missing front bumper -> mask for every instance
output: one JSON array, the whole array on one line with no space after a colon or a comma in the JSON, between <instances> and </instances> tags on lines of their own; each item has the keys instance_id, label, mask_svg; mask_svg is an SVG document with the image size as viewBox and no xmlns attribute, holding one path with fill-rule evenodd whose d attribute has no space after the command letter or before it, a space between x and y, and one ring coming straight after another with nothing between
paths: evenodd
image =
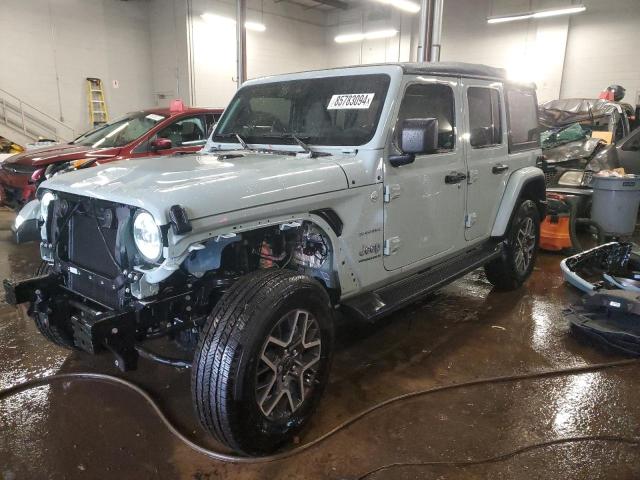
<instances>
[{"instance_id":1,"label":"missing front bumper","mask_svg":"<svg viewBox=\"0 0 640 480\"><path fill-rule=\"evenodd\" d=\"M185 306L192 292L188 291L152 302L138 303L128 308L117 310L108 309L79 294L66 289L57 275L52 274L17 282L4 279L4 286L6 302L12 305L30 303L29 314L33 319L38 318L49 324L61 327L73 332L74 346L88 353L95 354L105 350L111 351L116 356L116 365L123 371L137 368L138 353L136 349L137 344L144 340L150 330L158 331L158 326L162 326L165 332L177 309Z\"/></svg>"}]
</instances>

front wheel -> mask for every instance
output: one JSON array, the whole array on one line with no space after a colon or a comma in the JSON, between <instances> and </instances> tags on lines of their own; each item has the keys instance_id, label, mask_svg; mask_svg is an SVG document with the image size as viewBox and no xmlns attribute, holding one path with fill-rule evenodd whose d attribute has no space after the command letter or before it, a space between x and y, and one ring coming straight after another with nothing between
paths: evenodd
<instances>
[{"instance_id":1,"label":"front wheel","mask_svg":"<svg viewBox=\"0 0 640 480\"><path fill-rule=\"evenodd\" d=\"M289 270L258 270L238 280L217 303L207 320L196 350L192 372L192 392L195 409L202 425L222 443L235 450L249 454L270 453L292 439L309 419L327 382L333 341L332 313L329 298L323 287L314 279Z\"/></svg>"},{"instance_id":2,"label":"front wheel","mask_svg":"<svg viewBox=\"0 0 640 480\"><path fill-rule=\"evenodd\" d=\"M497 289L507 291L519 288L532 272L536 261L540 237L540 215L535 203L530 200L525 200L520 203L516 211L505 240L505 248L502 256L485 265L485 272L488 279Z\"/></svg>"}]
</instances>

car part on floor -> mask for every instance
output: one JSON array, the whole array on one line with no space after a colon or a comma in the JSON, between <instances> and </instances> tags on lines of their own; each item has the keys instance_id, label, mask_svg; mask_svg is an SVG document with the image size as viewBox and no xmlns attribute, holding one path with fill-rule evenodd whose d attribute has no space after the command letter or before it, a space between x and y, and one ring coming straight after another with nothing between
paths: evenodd
<instances>
[{"instance_id":1,"label":"car part on floor","mask_svg":"<svg viewBox=\"0 0 640 480\"><path fill-rule=\"evenodd\" d=\"M640 355L640 324L638 316L640 312L640 296L636 293L619 290L605 290L588 297L583 305L572 306L563 312L564 318L568 321L571 333L578 338L587 340L592 343L618 353L636 356Z\"/></svg>"},{"instance_id":2,"label":"car part on floor","mask_svg":"<svg viewBox=\"0 0 640 480\"><path fill-rule=\"evenodd\" d=\"M632 251L633 245L630 243L610 242L582 252L562 260L560 264L564 280L585 293L591 293L604 287L608 281L613 286L621 285L626 289L625 284L634 286L626 281L631 280L640 280L640 255Z\"/></svg>"},{"instance_id":3,"label":"car part on floor","mask_svg":"<svg viewBox=\"0 0 640 480\"><path fill-rule=\"evenodd\" d=\"M640 355L640 256L632 250L633 244L612 242L570 257L561 261L561 268L566 281L586 293L581 302L564 310L563 315L569 324L571 333L575 336L623 354Z\"/></svg>"},{"instance_id":4,"label":"car part on floor","mask_svg":"<svg viewBox=\"0 0 640 480\"><path fill-rule=\"evenodd\" d=\"M198 444L188 438L171 422L155 400L142 388L131 382L121 378L104 374L84 372L65 373L32 379L4 389L0 391L0 401L6 398L37 387L60 381L83 380L102 381L126 387L139 395L152 409L156 415L170 432L179 440L193 450L212 459L224 462L246 464L269 463L292 457L312 448L374 412L391 405L421 396L475 386L545 378L567 375L573 375L629 366L638 364L639 360L634 358L609 362L566 368L511 375L482 378L459 383L433 387L403 394L391 398L374 405L353 416L327 432L308 442L292 449L281 453L258 457L247 457L225 453L209 449ZM619 441L640 442L640 440L634 438ZM508 454L503 454L494 458L501 458ZM583 439L597 437L576 437ZM561 442L563 439L551 441ZM364 475L369 475L374 472L370 472ZM536 448L534 446L524 448Z\"/></svg>"}]
</instances>

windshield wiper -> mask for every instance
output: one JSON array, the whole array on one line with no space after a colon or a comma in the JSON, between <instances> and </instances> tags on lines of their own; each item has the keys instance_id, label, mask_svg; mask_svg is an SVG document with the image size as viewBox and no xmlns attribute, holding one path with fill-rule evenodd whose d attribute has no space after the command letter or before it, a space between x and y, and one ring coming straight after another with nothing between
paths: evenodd
<instances>
[{"instance_id":1,"label":"windshield wiper","mask_svg":"<svg viewBox=\"0 0 640 480\"><path fill-rule=\"evenodd\" d=\"M302 140L303 139L307 140L311 137L307 136L299 136L298 134L290 133L286 133L284 134L278 134L266 135L267 138L287 139L291 139L295 141L297 145L301 147L304 151L312 156L323 155L329 155L328 153L322 152L313 151L309 145Z\"/></svg>"},{"instance_id":2,"label":"windshield wiper","mask_svg":"<svg viewBox=\"0 0 640 480\"><path fill-rule=\"evenodd\" d=\"M231 133L222 133L214 135L217 137L226 138L235 138L245 150L249 150L249 148L247 144L243 138L237 133L233 132L229 132Z\"/></svg>"}]
</instances>

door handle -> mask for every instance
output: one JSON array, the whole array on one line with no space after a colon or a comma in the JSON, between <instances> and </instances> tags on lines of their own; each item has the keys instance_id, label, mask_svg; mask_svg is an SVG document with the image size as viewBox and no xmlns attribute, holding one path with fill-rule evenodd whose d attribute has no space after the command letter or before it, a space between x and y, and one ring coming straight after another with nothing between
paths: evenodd
<instances>
[{"instance_id":1,"label":"door handle","mask_svg":"<svg viewBox=\"0 0 640 480\"><path fill-rule=\"evenodd\" d=\"M504 164L497 164L492 167L492 173L495 174L499 174L504 172L508 170L509 168L509 166Z\"/></svg>"},{"instance_id":2,"label":"door handle","mask_svg":"<svg viewBox=\"0 0 640 480\"><path fill-rule=\"evenodd\" d=\"M453 172L445 176L445 183L448 184L454 184L459 183L466 179L467 175L461 172Z\"/></svg>"}]
</instances>

